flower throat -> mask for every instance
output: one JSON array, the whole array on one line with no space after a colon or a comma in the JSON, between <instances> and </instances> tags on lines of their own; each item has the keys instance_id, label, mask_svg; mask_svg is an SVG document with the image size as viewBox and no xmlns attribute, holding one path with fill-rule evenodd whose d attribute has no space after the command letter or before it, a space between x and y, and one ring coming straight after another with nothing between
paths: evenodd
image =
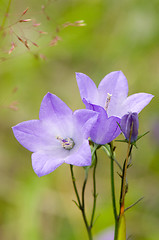
<instances>
[{"instance_id":1,"label":"flower throat","mask_svg":"<svg viewBox=\"0 0 159 240\"><path fill-rule=\"evenodd\" d=\"M64 139L58 136L57 138L56 136L57 140L59 140L63 148L67 150L71 150L74 146L75 144L72 138L68 138L70 137Z\"/></svg>"}]
</instances>

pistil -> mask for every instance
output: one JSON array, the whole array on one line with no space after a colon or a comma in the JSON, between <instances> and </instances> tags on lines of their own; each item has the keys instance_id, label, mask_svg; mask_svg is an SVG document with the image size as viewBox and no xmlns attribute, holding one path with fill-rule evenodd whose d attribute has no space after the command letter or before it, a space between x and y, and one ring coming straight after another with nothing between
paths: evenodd
<instances>
[{"instance_id":1,"label":"pistil","mask_svg":"<svg viewBox=\"0 0 159 240\"><path fill-rule=\"evenodd\" d=\"M105 107L106 112L108 110L108 106L110 102L112 94L107 93L107 97Z\"/></svg>"}]
</instances>

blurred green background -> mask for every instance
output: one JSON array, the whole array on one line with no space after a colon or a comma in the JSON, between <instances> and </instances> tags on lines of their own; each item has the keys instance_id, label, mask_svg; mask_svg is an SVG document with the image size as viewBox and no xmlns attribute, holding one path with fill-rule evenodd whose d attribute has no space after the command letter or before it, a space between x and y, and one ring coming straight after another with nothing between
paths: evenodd
<instances>
[{"instance_id":1,"label":"blurred green background","mask_svg":"<svg viewBox=\"0 0 159 240\"><path fill-rule=\"evenodd\" d=\"M126 207L144 196L143 201L126 213L127 231L131 238L137 240L159 240L159 234L159 104L159 0L129 0L116 1L112 0L28 0L24 1L12 0L7 16L5 18L9 0L0 0L0 21L1 25L0 38L0 239L7 240L75 240L88 239L80 212L72 201L75 197L73 189L68 165L62 165L54 172L46 176L38 178L31 168L31 153L22 147L14 138L11 127L22 121L38 118L40 104L45 94L49 92L56 94L72 109L84 108L78 89L75 77L75 72L85 73L93 79L97 85L105 75L112 71L122 70L128 79L129 87L129 95L138 92L154 93L155 97L139 116L140 125L139 132L143 133L150 130L148 135L138 142L138 149L133 150L133 166L128 170L129 191L126 197ZM97 219L93 229L94 236L114 224L110 190L110 161L100 149L98 153L97 184L97 190L98 194L96 215ZM91 213L92 201L92 173L91 170L86 191L88 217ZM117 147L117 159L122 162L126 154L126 145L114 143ZM77 177L77 183L80 189L84 175L84 169L75 167L75 173ZM66 26L67 21L73 23L83 19L87 26ZM32 21L20 23L16 23L26 8L30 7L22 19L32 19ZM116 193L119 198L120 178L116 173ZM32 42L36 43L39 47L35 46ZM42 23L38 27L37 23ZM53 46L49 46L51 41Z\"/></svg>"}]
</instances>

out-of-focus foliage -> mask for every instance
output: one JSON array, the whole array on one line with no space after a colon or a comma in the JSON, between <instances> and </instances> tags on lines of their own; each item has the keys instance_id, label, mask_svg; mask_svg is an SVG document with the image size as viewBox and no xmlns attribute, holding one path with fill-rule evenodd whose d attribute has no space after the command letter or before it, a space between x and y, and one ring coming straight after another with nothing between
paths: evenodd
<instances>
[{"instance_id":1,"label":"out-of-focus foliage","mask_svg":"<svg viewBox=\"0 0 159 240\"><path fill-rule=\"evenodd\" d=\"M153 93L155 97L139 116L139 135L150 129L150 133L138 142L138 149L134 149L133 156L133 166L128 170L129 191L126 198L127 207L144 195L144 200L126 213L128 234L132 235L132 239L141 240L159 240L159 193L158 189L159 181L159 137L157 133L159 126L158 118L159 110L158 104L159 100L159 44L159 7L158 0L131 1L99 0L32 0L22 1L18 0L12 1L6 18L6 13L9 0L0 0L0 21L1 25L0 38L0 239L7 240L64 240L87 239L86 233L80 212L72 201L75 197L73 189L68 165L63 165L51 174L41 178L37 177L31 167L31 154L18 143L12 133L11 127L22 121L38 118L39 107L43 97L48 91L57 95L73 110L85 107L81 101L75 78L75 72L82 72L88 75L98 84L105 75L114 70L122 70L128 79L129 87L129 94L140 92ZM110 165L109 160L100 150L98 154L99 161L97 172L97 187L99 195L97 201L96 221L93 232L94 236L113 224L113 217L111 201L109 171ZM91 171L87 189L87 206L88 216L91 211L92 201L92 182ZM116 143L117 149L117 154L119 161L123 161L126 154L126 144ZM82 168L76 168L77 183L80 188L85 173ZM120 179L116 173L117 195L119 197ZM87 26L77 26L79 20L84 20ZM21 19L31 19L31 21L15 23ZM28 11L21 17L21 16L28 7ZM8 28L8 25L16 24Z\"/></svg>"}]
</instances>

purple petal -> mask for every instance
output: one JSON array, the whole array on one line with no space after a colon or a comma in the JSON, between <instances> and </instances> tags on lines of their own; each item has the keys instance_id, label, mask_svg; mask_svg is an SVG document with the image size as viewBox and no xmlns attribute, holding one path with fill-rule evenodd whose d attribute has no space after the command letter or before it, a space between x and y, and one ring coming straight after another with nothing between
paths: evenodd
<instances>
[{"instance_id":1,"label":"purple petal","mask_svg":"<svg viewBox=\"0 0 159 240\"><path fill-rule=\"evenodd\" d=\"M72 165L81 166L87 166L91 165L91 150L89 145L89 141L88 140L84 140L82 145L80 146L78 150L77 150L72 154L65 159L65 162Z\"/></svg>"},{"instance_id":2,"label":"purple petal","mask_svg":"<svg viewBox=\"0 0 159 240\"><path fill-rule=\"evenodd\" d=\"M31 121L26 121L19 124L13 127L13 132L15 137L19 142L19 143L30 151L33 152L37 151L44 148L48 145L50 145L50 139L48 138L46 133L47 133L43 126L39 120L29 120Z\"/></svg>"},{"instance_id":3,"label":"purple petal","mask_svg":"<svg viewBox=\"0 0 159 240\"><path fill-rule=\"evenodd\" d=\"M86 109L93 110L93 108L92 103L90 103L86 100L88 99L83 98L82 100L86 107Z\"/></svg>"},{"instance_id":4,"label":"purple petal","mask_svg":"<svg viewBox=\"0 0 159 240\"><path fill-rule=\"evenodd\" d=\"M80 93L81 97L81 99L86 98L88 102L95 103L98 97L98 93L97 88L94 82L86 75L82 73L76 73L76 78Z\"/></svg>"},{"instance_id":5,"label":"purple petal","mask_svg":"<svg viewBox=\"0 0 159 240\"><path fill-rule=\"evenodd\" d=\"M52 172L63 163L64 163L64 159L58 157L57 151L55 155L55 152L41 151L38 152L32 154L32 165L35 172L39 177L43 176Z\"/></svg>"},{"instance_id":6,"label":"purple petal","mask_svg":"<svg viewBox=\"0 0 159 240\"><path fill-rule=\"evenodd\" d=\"M39 115L40 120L48 120L48 119L53 121L56 122L61 121L65 121L63 120L67 118L72 116L72 110L59 98L55 95L50 93L47 93L43 99L41 105Z\"/></svg>"},{"instance_id":7,"label":"purple petal","mask_svg":"<svg viewBox=\"0 0 159 240\"><path fill-rule=\"evenodd\" d=\"M100 83L98 89L100 93L102 99L101 101L103 102L102 105L104 108L106 101L108 92L110 94L112 94L108 109L108 114L109 116L113 115L117 115L115 114L118 110L118 106L124 101L128 94L128 85L127 80L123 73L120 71L114 71L116 72L112 72L105 76L103 80Z\"/></svg>"},{"instance_id":8,"label":"purple petal","mask_svg":"<svg viewBox=\"0 0 159 240\"><path fill-rule=\"evenodd\" d=\"M74 130L74 125L72 124L72 120L70 123L67 119L65 122L65 125L61 126L62 125L58 122L48 121L33 120L29 120L31 121L26 121L19 124L13 127L13 132L16 138L22 146L23 146L27 149L32 152L36 152L40 150L55 149L61 147L58 140L57 141L57 136L68 137L72 137Z\"/></svg>"},{"instance_id":9,"label":"purple petal","mask_svg":"<svg viewBox=\"0 0 159 240\"><path fill-rule=\"evenodd\" d=\"M91 110L83 109L81 110L76 110L74 113L74 117L75 117L77 122L76 125L77 123L77 128L81 127L81 131L82 131L85 137L86 138L90 137L90 132L97 120L99 114L96 112Z\"/></svg>"},{"instance_id":10,"label":"purple petal","mask_svg":"<svg viewBox=\"0 0 159 240\"><path fill-rule=\"evenodd\" d=\"M148 104L154 96L150 94L144 93L136 93L138 94L134 94L128 97L124 102L120 109L121 109L120 114L120 116L122 116L128 113L129 112L135 112L139 113L147 104L148 106Z\"/></svg>"},{"instance_id":11,"label":"purple petal","mask_svg":"<svg viewBox=\"0 0 159 240\"><path fill-rule=\"evenodd\" d=\"M47 93L42 102L41 105L39 116L40 120L47 125L48 125L48 129L50 126L50 131L55 134L52 135L54 135L59 134L64 137L69 137L66 135L70 135L70 137L72 136L73 128L73 113L71 109L60 99L57 96L50 93Z\"/></svg>"},{"instance_id":12,"label":"purple petal","mask_svg":"<svg viewBox=\"0 0 159 240\"><path fill-rule=\"evenodd\" d=\"M120 119L116 117L110 117L109 119L106 112L102 107L98 106L92 104L93 110L99 112L98 120L97 121L91 132L90 136L93 141L98 144L105 144L112 141L114 139L121 133L121 131L117 123L117 122L120 123Z\"/></svg>"}]
</instances>

